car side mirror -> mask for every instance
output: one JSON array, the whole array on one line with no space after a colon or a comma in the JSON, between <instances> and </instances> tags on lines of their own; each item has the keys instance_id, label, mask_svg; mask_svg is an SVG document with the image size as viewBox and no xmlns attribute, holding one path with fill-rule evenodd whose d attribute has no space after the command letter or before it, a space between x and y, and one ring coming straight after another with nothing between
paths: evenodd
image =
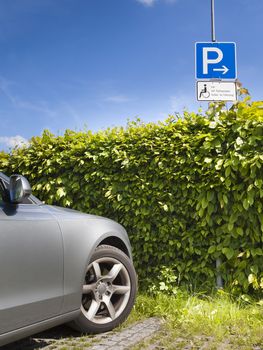
<instances>
[{"instance_id":1,"label":"car side mirror","mask_svg":"<svg viewBox=\"0 0 263 350\"><path fill-rule=\"evenodd\" d=\"M10 178L9 192L10 198L11 203L18 204L16 203L21 203L25 198L30 196L32 192L31 186L26 178L20 175L12 175Z\"/></svg>"}]
</instances>

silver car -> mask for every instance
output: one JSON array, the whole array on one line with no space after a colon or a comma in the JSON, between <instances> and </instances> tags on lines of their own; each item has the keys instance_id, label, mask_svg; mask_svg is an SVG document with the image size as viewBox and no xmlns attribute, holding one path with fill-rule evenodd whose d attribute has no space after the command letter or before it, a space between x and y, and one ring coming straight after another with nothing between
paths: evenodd
<instances>
[{"instance_id":1,"label":"silver car","mask_svg":"<svg viewBox=\"0 0 263 350\"><path fill-rule=\"evenodd\" d=\"M13 175L9 178L0 172L0 346L54 326L67 322L74 328L83 333L96 333L109 331L124 321L129 314L134 304L137 287L137 279L132 260L130 243L125 228L113 221L102 217L85 214L72 210L44 204L31 194L31 188L27 180L19 175Z\"/></svg>"}]
</instances>

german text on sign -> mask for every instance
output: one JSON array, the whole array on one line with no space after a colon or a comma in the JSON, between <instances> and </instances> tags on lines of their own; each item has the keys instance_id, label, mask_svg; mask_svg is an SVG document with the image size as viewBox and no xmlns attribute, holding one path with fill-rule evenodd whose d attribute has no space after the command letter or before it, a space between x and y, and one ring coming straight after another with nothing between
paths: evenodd
<instances>
[{"instance_id":1,"label":"german text on sign","mask_svg":"<svg viewBox=\"0 0 263 350\"><path fill-rule=\"evenodd\" d=\"M200 101L236 101L237 99L236 83L234 82L224 82L226 81L221 82L199 81L197 83L197 100Z\"/></svg>"}]
</instances>

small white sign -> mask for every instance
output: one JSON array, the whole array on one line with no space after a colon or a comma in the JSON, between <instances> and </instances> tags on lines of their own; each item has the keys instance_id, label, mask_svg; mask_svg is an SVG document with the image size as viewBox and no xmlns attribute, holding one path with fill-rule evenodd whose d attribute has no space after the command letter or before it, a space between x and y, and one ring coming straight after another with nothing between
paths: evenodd
<instances>
[{"instance_id":1,"label":"small white sign","mask_svg":"<svg viewBox=\"0 0 263 350\"><path fill-rule=\"evenodd\" d=\"M237 91L236 84L235 82L209 81L198 81L197 84L197 100L200 101L236 101L237 99Z\"/></svg>"}]
</instances>

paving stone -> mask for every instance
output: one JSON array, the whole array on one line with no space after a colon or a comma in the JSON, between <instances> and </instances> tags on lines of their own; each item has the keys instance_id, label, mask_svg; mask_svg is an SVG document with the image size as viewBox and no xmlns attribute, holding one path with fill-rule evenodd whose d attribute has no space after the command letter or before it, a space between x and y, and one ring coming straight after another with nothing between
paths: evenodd
<instances>
[{"instance_id":1,"label":"paving stone","mask_svg":"<svg viewBox=\"0 0 263 350\"><path fill-rule=\"evenodd\" d=\"M150 318L150 319L143 321L131 326L127 329L122 331L123 332L113 334L108 337L103 350L107 350L111 348L118 350L125 349L129 349L130 347L135 345L142 341L160 329L161 325L161 321L156 318ZM91 347L90 346L90 350L96 350L95 345ZM113 348L111 342L116 342Z\"/></svg>"},{"instance_id":2,"label":"paving stone","mask_svg":"<svg viewBox=\"0 0 263 350\"><path fill-rule=\"evenodd\" d=\"M132 325L127 328L120 331L113 331L106 333L93 336L80 336L79 333L75 332L64 326L60 326L42 333L6 346L2 347L1 350L56 350L65 349L69 350L75 347L82 350L126 350L137 344L152 335L161 328L161 320L157 318L150 318Z\"/></svg>"}]
</instances>

